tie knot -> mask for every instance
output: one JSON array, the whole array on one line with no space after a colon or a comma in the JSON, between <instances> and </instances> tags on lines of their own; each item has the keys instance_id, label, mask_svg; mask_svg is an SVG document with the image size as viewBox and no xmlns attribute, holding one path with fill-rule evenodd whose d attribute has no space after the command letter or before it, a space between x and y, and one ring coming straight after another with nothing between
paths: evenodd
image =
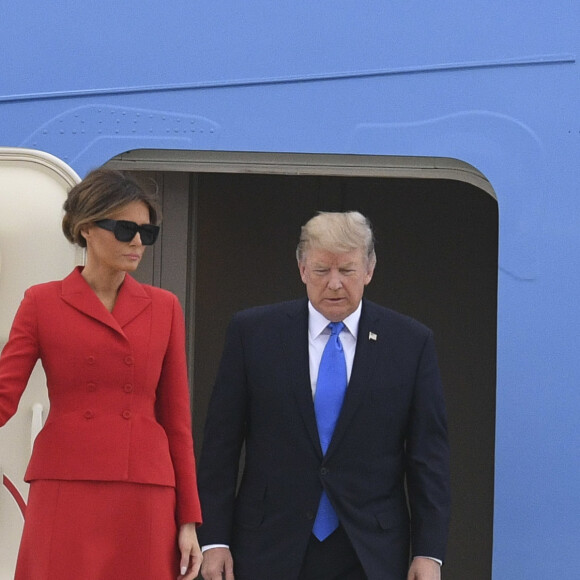
<instances>
[{"instance_id":1,"label":"tie knot","mask_svg":"<svg viewBox=\"0 0 580 580\"><path fill-rule=\"evenodd\" d=\"M344 322L330 322L329 327L331 331L331 335L339 335L345 326Z\"/></svg>"}]
</instances>

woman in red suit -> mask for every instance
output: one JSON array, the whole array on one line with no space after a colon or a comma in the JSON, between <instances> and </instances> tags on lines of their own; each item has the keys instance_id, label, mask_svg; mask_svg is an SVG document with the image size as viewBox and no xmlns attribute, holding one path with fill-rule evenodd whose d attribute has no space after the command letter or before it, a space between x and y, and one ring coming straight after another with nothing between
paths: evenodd
<instances>
[{"instance_id":1,"label":"woman in red suit","mask_svg":"<svg viewBox=\"0 0 580 580\"><path fill-rule=\"evenodd\" d=\"M0 358L0 427L14 414L36 361L41 359L46 375L51 410L37 439L25 477L31 485L15 580L158 580L191 580L197 576L202 559L195 526L201 522L191 428L183 314L177 298L167 291L138 283L128 274L138 267L146 246L154 243L158 233L158 199L140 187L136 181L121 172L97 169L71 190L64 207L63 231L68 240L86 248L86 266L77 268L63 280L29 287L17 313L8 340Z\"/></svg>"}]
</instances>

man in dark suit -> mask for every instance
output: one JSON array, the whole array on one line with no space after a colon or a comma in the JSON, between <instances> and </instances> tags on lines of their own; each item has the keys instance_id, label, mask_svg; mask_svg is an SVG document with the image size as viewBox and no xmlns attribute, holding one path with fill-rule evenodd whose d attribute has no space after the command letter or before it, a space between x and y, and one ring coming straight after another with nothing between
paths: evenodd
<instances>
[{"instance_id":1,"label":"man in dark suit","mask_svg":"<svg viewBox=\"0 0 580 580\"><path fill-rule=\"evenodd\" d=\"M450 509L449 456L444 402L432 332L414 320L363 299L364 287L371 281L376 261L372 231L367 219L357 212L318 214L303 227L297 251L298 266L309 298L252 309L236 314L229 326L222 358L209 409L198 476L204 521L198 533L204 549L202 575L209 580L438 580L445 553ZM243 476L237 488L238 468L243 445L245 449Z\"/></svg>"}]
</instances>

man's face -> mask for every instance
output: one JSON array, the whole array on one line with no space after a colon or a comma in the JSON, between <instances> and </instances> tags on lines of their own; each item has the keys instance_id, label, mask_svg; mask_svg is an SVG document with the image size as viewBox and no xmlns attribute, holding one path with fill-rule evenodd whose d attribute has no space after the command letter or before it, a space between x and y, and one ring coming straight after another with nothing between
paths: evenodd
<instances>
[{"instance_id":1,"label":"man's face","mask_svg":"<svg viewBox=\"0 0 580 580\"><path fill-rule=\"evenodd\" d=\"M340 322L356 310L362 298L365 286L371 281L374 270L374 265L370 267L366 258L361 249L345 252L335 253L319 249L309 249L299 264L301 278L306 286L308 298L314 307L326 318L332 322Z\"/></svg>"}]
</instances>

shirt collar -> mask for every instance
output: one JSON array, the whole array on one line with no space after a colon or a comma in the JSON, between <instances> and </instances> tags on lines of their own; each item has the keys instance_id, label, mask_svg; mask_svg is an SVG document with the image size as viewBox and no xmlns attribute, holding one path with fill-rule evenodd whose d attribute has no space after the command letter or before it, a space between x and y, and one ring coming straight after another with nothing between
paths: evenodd
<instances>
[{"instance_id":1,"label":"shirt collar","mask_svg":"<svg viewBox=\"0 0 580 580\"><path fill-rule=\"evenodd\" d=\"M308 302L309 316L309 321L308 325L311 338L317 338L327 327L331 323L320 312L316 310L310 301ZM356 310L342 321L347 329L356 340L362 308L362 300Z\"/></svg>"}]
</instances>

